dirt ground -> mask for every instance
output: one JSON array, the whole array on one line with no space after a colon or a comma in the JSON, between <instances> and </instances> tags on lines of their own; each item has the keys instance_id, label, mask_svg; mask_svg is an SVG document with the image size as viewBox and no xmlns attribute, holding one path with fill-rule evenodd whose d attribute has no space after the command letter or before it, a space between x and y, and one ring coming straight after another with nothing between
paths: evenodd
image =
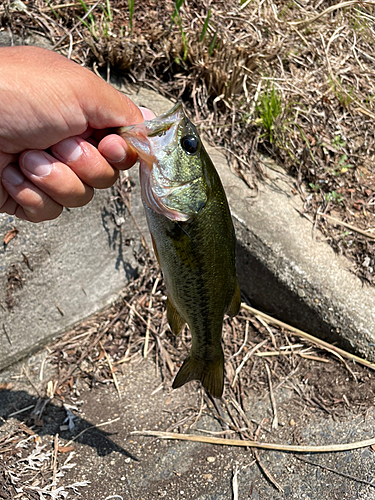
<instances>
[{"instance_id":1,"label":"dirt ground","mask_svg":"<svg viewBox=\"0 0 375 500\"><path fill-rule=\"evenodd\" d=\"M316 359L301 359L285 378L276 383L277 365L270 365L273 382L273 404L271 399L262 357L250 359L247 375L252 377L239 406L227 382L223 399L212 401L195 382L175 391L171 391L170 380L153 355L143 359L140 351L116 372L116 388L112 377L98 376L96 380L87 378L89 355L82 370L59 390L56 385L58 366L53 354L70 334L0 376L0 499L22 499L78 498L94 500L113 499L134 500L163 498L172 500L190 498L195 500L260 499L375 499L375 468L372 447L337 453L306 454L259 450L222 445L162 440L131 433L143 430L167 430L175 432L242 439L254 437L254 432L261 441L305 445L325 445L364 440L375 436L375 375L367 368L341 362L335 357L318 351L313 355ZM273 425L277 408L278 426ZM286 357L279 355L279 364Z\"/></svg>"}]
</instances>

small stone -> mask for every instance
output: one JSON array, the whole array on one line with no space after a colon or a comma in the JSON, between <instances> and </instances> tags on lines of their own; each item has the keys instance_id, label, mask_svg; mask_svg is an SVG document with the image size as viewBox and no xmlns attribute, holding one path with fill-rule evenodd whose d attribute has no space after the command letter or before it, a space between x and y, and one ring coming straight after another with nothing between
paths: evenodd
<instances>
[{"instance_id":1,"label":"small stone","mask_svg":"<svg viewBox=\"0 0 375 500\"><path fill-rule=\"evenodd\" d=\"M213 479L212 478L212 474L203 474L202 477L202 479L207 480Z\"/></svg>"},{"instance_id":2,"label":"small stone","mask_svg":"<svg viewBox=\"0 0 375 500\"><path fill-rule=\"evenodd\" d=\"M292 418L291 418L289 422L290 427L291 426L295 426L296 424L295 420Z\"/></svg>"},{"instance_id":3,"label":"small stone","mask_svg":"<svg viewBox=\"0 0 375 500\"><path fill-rule=\"evenodd\" d=\"M207 462L211 463L215 462L216 458L211 456L209 457L207 457Z\"/></svg>"}]
</instances>

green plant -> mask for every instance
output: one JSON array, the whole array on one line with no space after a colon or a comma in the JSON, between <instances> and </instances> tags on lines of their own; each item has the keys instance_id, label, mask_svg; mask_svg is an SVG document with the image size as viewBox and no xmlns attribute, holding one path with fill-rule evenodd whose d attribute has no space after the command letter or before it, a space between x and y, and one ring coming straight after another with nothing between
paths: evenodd
<instances>
[{"instance_id":1,"label":"green plant","mask_svg":"<svg viewBox=\"0 0 375 500\"><path fill-rule=\"evenodd\" d=\"M269 139L271 143L274 141L274 132L275 122L277 118L282 112L282 101L281 97L277 92L273 85L272 85L271 89L268 85L263 93L259 94L258 100L256 105L256 109L258 113L261 122L267 133Z\"/></svg>"},{"instance_id":2,"label":"green plant","mask_svg":"<svg viewBox=\"0 0 375 500\"><path fill-rule=\"evenodd\" d=\"M345 147L346 143L346 141L342 139L340 135L335 135L334 139L332 141L332 145L337 149L342 148L340 147Z\"/></svg>"},{"instance_id":3,"label":"green plant","mask_svg":"<svg viewBox=\"0 0 375 500\"><path fill-rule=\"evenodd\" d=\"M321 187L321 185L319 184L309 183L309 187L315 192L318 193L320 191Z\"/></svg>"},{"instance_id":4,"label":"green plant","mask_svg":"<svg viewBox=\"0 0 375 500\"><path fill-rule=\"evenodd\" d=\"M347 108L352 103L354 99L352 95L353 93L353 86L346 91L340 78L334 78L329 74L329 80L331 88L339 102L341 106Z\"/></svg>"},{"instance_id":5,"label":"green plant","mask_svg":"<svg viewBox=\"0 0 375 500\"><path fill-rule=\"evenodd\" d=\"M130 33L133 34L133 24L134 6L134 0L128 0L129 14L129 19Z\"/></svg>"},{"instance_id":6,"label":"green plant","mask_svg":"<svg viewBox=\"0 0 375 500\"><path fill-rule=\"evenodd\" d=\"M178 24L178 20L177 23L175 18L180 19L180 17L179 12L185 0L175 0L175 7L174 11L172 15L172 18L171 27L175 21L176 23L176 24Z\"/></svg>"},{"instance_id":7,"label":"green plant","mask_svg":"<svg viewBox=\"0 0 375 500\"><path fill-rule=\"evenodd\" d=\"M331 201L337 203L341 205L344 199L340 194L335 191L331 191L331 192L324 194L324 198L327 203Z\"/></svg>"},{"instance_id":8,"label":"green plant","mask_svg":"<svg viewBox=\"0 0 375 500\"><path fill-rule=\"evenodd\" d=\"M353 165L349 163L346 163L347 158L347 154L343 154L340 159L337 165L335 170L336 170L338 176L341 173L343 173L347 172L351 167L352 169Z\"/></svg>"},{"instance_id":9,"label":"green plant","mask_svg":"<svg viewBox=\"0 0 375 500\"><path fill-rule=\"evenodd\" d=\"M94 16L92 12L90 12L88 7L83 0L79 0L79 1L83 8L85 12L85 13L89 15L87 17L88 21L82 18L78 17L78 18L83 25L87 27L93 37L98 41L98 37L96 31L96 24Z\"/></svg>"},{"instance_id":10,"label":"green plant","mask_svg":"<svg viewBox=\"0 0 375 500\"><path fill-rule=\"evenodd\" d=\"M211 14L211 7L208 11L204 24L202 30L200 37L200 43L202 43L205 37L208 27L209 21Z\"/></svg>"},{"instance_id":11,"label":"green plant","mask_svg":"<svg viewBox=\"0 0 375 500\"><path fill-rule=\"evenodd\" d=\"M52 3L48 0L46 0L47 4L57 19L60 19L60 17L58 13L56 11L51 4Z\"/></svg>"},{"instance_id":12,"label":"green plant","mask_svg":"<svg viewBox=\"0 0 375 500\"><path fill-rule=\"evenodd\" d=\"M188 44L189 46L188 37L187 35L184 31L182 25L182 21L179 13L182 6L185 0L175 0L175 9L172 15L171 24L171 29L173 25L175 22L180 29L182 39L183 51L183 58L182 56L183 61L186 61L188 53ZM178 57L174 60L179 63L180 63L180 61Z\"/></svg>"}]
</instances>

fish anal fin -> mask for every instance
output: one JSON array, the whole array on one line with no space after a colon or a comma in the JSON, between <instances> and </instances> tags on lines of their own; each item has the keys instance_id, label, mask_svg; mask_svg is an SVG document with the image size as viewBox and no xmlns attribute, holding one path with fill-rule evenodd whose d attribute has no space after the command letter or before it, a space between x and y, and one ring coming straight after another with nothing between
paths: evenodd
<instances>
[{"instance_id":1,"label":"fish anal fin","mask_svg":"<svg viewBox=\"0 0 375 500\"><path fill-rule=\"evenodd\" d=\"M201 360L196 358L191 354L186 358L175 378L172 385L173 389L176 389L193 380L200 380L203 386L213 397L218 398L222 396L224 384L224 358L222 350L222 348L220 354L212 361Z\"/></svg>"},{"instance_id":2,"label":"fish anal fin","mask_svg":"<svg viewBox=\"0 0 375 500\"><path fill-rule=\"evenodd\" d=\"M177 335L180 333L185 323L185 322L178 312L173 304L169 298L167 300L167 319L171 329L174 334Z\"/></svg>"},{"instance_id":3,"label":"fish anal fin","mask_svg":"<svg viewBox=\"0 0 375 500\"><path fill-rule=\"evenodd\" d=\"M227 314L231 317L233 317L237 315L240 309L241 305L241 295L239 285L237 280L236 288L231 302L227 311Z\"/></svg>"}]
</instances>

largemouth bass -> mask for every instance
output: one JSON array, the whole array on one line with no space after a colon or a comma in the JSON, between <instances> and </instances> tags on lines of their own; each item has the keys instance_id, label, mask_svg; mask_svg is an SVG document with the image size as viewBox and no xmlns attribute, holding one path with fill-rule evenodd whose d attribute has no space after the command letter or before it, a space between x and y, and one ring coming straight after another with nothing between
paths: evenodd
<instances>
[{"instance_id":1,"label":"largemouth bass","mask_svg":"<svg viewBox=\"0 0 375 500\"><path fill-rule=\"evenodd\" d=\"M234 317L240 309L240 294L235 265L235 233L225 193L217 172L204 147L194 126L185 115L181 104L177 104L172 110L154 119L133 126L120 128L118 132L139 155L141 192L155 253L163 273L167 291L167 317L171 330L177 335L187 322L192 336L191 351L174 379L173 388L177 388L192 380L200 380L204 388L214 397L221 397L224 383L224 358L221 340L224 313Z\"/></svg>"}]
</instances>

